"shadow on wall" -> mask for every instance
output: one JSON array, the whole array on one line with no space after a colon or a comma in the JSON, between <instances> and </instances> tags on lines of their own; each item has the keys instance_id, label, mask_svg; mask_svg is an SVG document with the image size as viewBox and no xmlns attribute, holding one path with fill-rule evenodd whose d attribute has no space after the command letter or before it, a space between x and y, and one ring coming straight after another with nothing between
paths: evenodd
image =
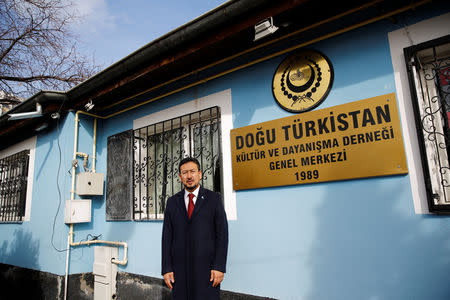
<instances>
[{"instance_id":1,"label":"shadow on wall","mask_svg":"<svg viewBox=\"0 0 450 300\"><path fill-rule=\"evenodd\" d=\"M39 267L38 261L39 251L39 241L33 239L32 233L17 228L14 233L14 238L11 242L5 241L3 242L0 249L0 256L4 264L0 264L0 290L2 299L38 299L43 293L40 281L40 278L36 278L35 272L30 272L26 269L32 269L37 270Z\"/></svg>"},{"instance_id":2,"label":"shadow on wall","mask_svg":"<svg viewBox=\"0 0 450 300\"><path fill-rule=\"evenodd\" d=\"M39 244L40 244L38 240L33 240L32 232L27 232L22 229L17 229L14 233L12 242L4 241L0 249L0 257L2 258L2 262L12 265L37 270L39 267L38 261L39 251Z\"/></svg>"},{"instance_id":3,"label":"shadow on wall","mask_svg":"<svg viewBox=\"0 0 450 300\"><path fill-rule=\"evenodd\" d=\"M47 164L49 158L52 154L52 151L54 144L52 140L47 143L49 143L47 151L43 159L42 158L42 163L39 164L39 168L37 168L38 164L36 162L36 169L38 170L36 173L36 177L38 180L40 176L42 171L46 168L44 167L48 165Z\"/></svg>"},{"instance_id":4,"label":"shadow on wall","mask_svg":"<svg viewBox=\"0 0 450 300\"><path fill-rule=\"evenodd\" d=\"M323 205L318 208L317 214L319 219L317 239L308 258L312 272L312 288L306 299L374 299L450 299L450 286L447 281L450 276L450 252L449 217L415 215L409 193L401 188L408 177L392 177L375 180L350 181L335 185Z\"/></svg>"}]
</instances>

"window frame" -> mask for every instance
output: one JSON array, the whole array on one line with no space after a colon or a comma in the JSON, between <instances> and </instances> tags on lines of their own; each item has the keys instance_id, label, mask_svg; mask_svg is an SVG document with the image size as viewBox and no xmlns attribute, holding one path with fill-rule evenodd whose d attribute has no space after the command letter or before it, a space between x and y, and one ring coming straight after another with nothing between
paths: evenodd
<instances>
[{"instance_id":1,"label":"window frame","mask_svg":"<svg viewBox=\"0 0 450 300\"><path fill-rule=\"evenodd\" d=\"M221 134L220 145L220 149L222 161L222 198L226 214L228 220L237 220L236 205L236 193L233 189L232 179L231 158L231 147L230 132L233 127L233 123L231 89L227 89L201 98L199 98L163 109L157 110L153 106L153 111L149 114L134 120L132 129L116 133L107 138L107 157L106 200L105 221L130 221L134 220L132 212L134 203L133 194L133 167L134 169L133 156L134 149L133 140L134 130L153 124L168 120L208 108L216 106L220 107L220 128Z\"/></svg>"},{"instance_id":2,"label":"window frame","mask_svg":"<svg viewBox=\"0 0 450 300\"><path fill-rule=\"evenodd\" d=\"M214 106L143 127L133 130L133 208L133 219L137 221L163 220L164 216L161 206L165 208L166 202L169 197L179 192L183 187L178 175L178 164L185 156L193 156L199 160L203 174L201 181L201 185L222 194L222 172L221 133L220 129L221 119L221 114L219 106ZM217 175L220 179L220 184L215 181Z\"/></svg>"},{"instance_id":3,"label":"window frame","mask_svg":"<svg viewBox=\"0 0 450 300\"><path fill-rule=\"evenodd\" d=\"M445 14L427 19L414 24L405 25L396 30L388 33L388 38L394 78L396 95L398 102L401 124L403 133L409 173L408 177L410 184L414 212L417 214L427 214L431 213L428 206L420 153L416 125L413 116L413 109L409 84L403 49L418 44L450 34L450 12ZM391 88L387 84L385 88Z\"/></svg>"},{"instance_id":4,"label":"window frame","mask_svg":"<svg viewBox=\"0 0 450 300\"><path fill-rule=\"evenodd\" d=\"M429 151L431 150L424 136L424 122L430 118L425 118L427 114L423 115L419 106L420 100L418 93L429 89L429 82L434 81L436 74L433 74L432 79L424 79L432 74L428 74L417 73L415 65L419 63L416 56L421 51L434 48L444 44L450 44L450 35L442 37L411 46L404 49L405 64L408 70L409 84L418 140L421 159L422 170L424 179L426 194L426 198L430 212L450 212L450 194L444 202L449 202L442 205L442 201L435 203L434 196L435 198L436 184L441 184L445 194L445 189L444 181L448 181L448 171L445 171L439 175L433 175L432 169L441 168L450 169L448 152L450 142L445 143L447 150L443 149L447 160L446 166L439 167L443 159L433 163ZM448 134L449 128L438 124L439 128L434 131L438 133ZM440 116L440 109L444 108L442 106L437 110L431 106L429 107L435 114ZM439 139L440 135L435 135L436 143L440 143L443 138ZM422 80L426 80L427 86L422 86ZM442 183L435 182L442 176ZM436 95L437 98L440 102L442 95ZM441 119L432 118L441 124ZM434 127L434 120L430 126ZM433 92L439 93L439 90L437 90ZM447 63L446 67L450 67ZM430 98L430 95L425 96ZM436 104L438 106L443 104ZM435 90L437 89L434 85Z\"/></svg>"},{"instance_id":5,"label":"window frame","mask_svg":"<svg viewBox=\"0 0 450 300\"><path fill-rule=\"evenodd\" d=\"M25 140L0 151L0 159L5 158L25 150L29 150L28 168L27 183L25 205L25 213L21 221L0 221L0 224L15 223L19 223L26 222L30 221L31 209L32 198L32 194L34 179L34 172L36 149L36 143L38 137L34 136Z\"/></svg>"},{"instance_id":6,"label":"window frame","mask_svg":"<svg viewBox=\"0 0 450 300\"><path fill-rule=\"evenodd\" d=\"M134 120L133 123L133 130L150 125L205 109L215 106L220 107L221 129L221 138L222 176L222 195L224 206L228 220L237 220L236 203L236 194L233 188L232 181L231 158L231 149L230 132L233 128L232 115L232 106L231 89L227 89L204 97L195 99L190 101L157 111Z\"/></svg>"}]
</instances>

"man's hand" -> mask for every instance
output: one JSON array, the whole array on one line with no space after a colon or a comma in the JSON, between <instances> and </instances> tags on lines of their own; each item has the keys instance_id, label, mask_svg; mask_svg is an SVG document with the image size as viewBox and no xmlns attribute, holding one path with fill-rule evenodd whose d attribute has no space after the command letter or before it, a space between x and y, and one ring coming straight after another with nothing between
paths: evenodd
<instances>
[{"instance_id":1,"label":"man's hand","mask_svg":"<svg viewBox=\"0 0 450 300\"><path fill-rule=\"evenodd\" d=\"M164 279L165 282L168 287L172 290L173 286L172 288L172 282L173 284L175 280L174 279L174 273L172 272L168 272L163 275ZM222 277L223 279L223 274Z\"/></svg>"},{"instance_id":2,"label":"man's hand","mask_svg":"<svg viewBox=\"0 0 450 300\"><path fill-rule=\"evenodd\" d=\"M210 281L213 281L213 287L217 287L223 280L224 276L224 273L216 270L211 270L211 276Z\"/></svg>"}]
</instances>

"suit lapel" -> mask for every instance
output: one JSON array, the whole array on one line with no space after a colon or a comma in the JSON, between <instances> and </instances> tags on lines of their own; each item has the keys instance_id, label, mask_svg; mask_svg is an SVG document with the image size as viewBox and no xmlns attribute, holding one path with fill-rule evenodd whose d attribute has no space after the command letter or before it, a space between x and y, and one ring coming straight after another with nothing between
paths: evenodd
<instances>
[{"instance_id":1,"label":"suit lapel","mask_svg":"<svg viewBox=\"0 0 450 300\"><path fill-rule=\"evenodd\" d=\"M202 207L206 200L206 194L204 189L200 186L199 191L196 202L194 208L191 218L191 222L194 219ZM187 216L187 213L186 214Z\"/></svg>"},{"instance_id":2,"label":"suit lapel","mask_svg":"<svg viewBox=\"0 0 450 300\"><path fill-rule=\"evenodd\" d=\"M184 215L187 222L188 220L188 216L185 204L184 197L185 191L183 188L183 190L176 194L176 205L177 209L179 209L181 213L181 215Z\"/></svg>"}]
</instances>

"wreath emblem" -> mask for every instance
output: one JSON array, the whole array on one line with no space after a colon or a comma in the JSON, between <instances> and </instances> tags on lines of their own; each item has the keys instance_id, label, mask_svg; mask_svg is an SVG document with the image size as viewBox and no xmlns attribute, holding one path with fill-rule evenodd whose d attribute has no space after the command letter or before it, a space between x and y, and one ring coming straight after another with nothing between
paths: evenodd
<instances>
[{"instance_id":1,"label":"wreath emblem","mask_svg":"<svg viewBox=\"0 0 450 300\"><path fill-rule=\"evenodd\" d=\"M304 51L291 55L281 62L277 69L273 78L272 88L276 102L285 110L296 113L310 110L318 106L327 96L331 88L334 75L331 64L328 59L322 54L316 51Z\"/></svg>"}]
</instances>

